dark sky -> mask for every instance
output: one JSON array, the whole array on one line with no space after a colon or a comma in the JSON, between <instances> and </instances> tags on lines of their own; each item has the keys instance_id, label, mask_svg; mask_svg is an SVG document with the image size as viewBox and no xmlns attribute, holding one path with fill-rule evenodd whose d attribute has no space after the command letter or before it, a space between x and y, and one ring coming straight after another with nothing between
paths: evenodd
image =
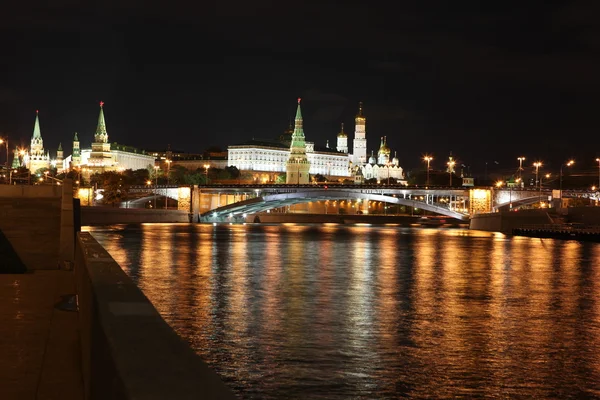
<instances>
[{"instance_id":1,"label":"dark sky","mask_svg":"<svg viewBox=\"0 0 600 400\"><path fill-rule=\"evenodd\" d=\"M487 161L511 168L519 166L516 157L525 155L527 165L539 158L555 171L566 158L577 157L581 168L593 169L600 150L598 112L600 108L600 2L558 1L455 2L445 1L394 2L346 2L325 0L317 2L247 1L189 2L116 0L87 2L60 0L35 5L22 1L1 10L0 132L7 133L12 141L27 144L32 134L35 110L39 109L44 146L54 152L60 140L69 155L73 133L77 131L84 147L91 142L97 118L99 100L104 101L109 140L146 149L175 149L198 153L210 146L223 147L253 138L275 138L286 128L298 97L302 97L306 139L324 145L327 139L334 145L340 122L344 122L352 140L357 103L363 100L367 123L368 150L378 150L380 136L386 136L405 168L419 167L423 153L433 153L435 168L452 152L462 161L479 171Z\"/></svg>"}]
</instances>

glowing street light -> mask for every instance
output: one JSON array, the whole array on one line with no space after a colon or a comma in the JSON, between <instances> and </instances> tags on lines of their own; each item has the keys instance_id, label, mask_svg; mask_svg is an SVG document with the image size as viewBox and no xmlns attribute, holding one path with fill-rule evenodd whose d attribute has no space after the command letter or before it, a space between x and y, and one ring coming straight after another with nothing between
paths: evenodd
<instances>
[{"instance_id":1,"label":"glowing street light","mask_svg":"<svg viewBox=\"0 0 600 400\"><path fill-rule=\"evenodd\" d=\"M205 180L207 185L208 183L208 171L210 167L210 164L204 164L203 166L205 169L205 173L206 178Z\"/></svg>"},{"instance_id":2,"label":"glowing street light","mask_svg":"<svg viewBox=\"0 0 600 400\"><path fill-rule=\"evenodd\" d=\"M521 171L523 170L522 165L522 164L525 159L525 157L521 156L522 157L518 157L517 159L519 162L519 169L518 171L519 175L519 179L521 176Z\"/></svg>"},{"instance_id":3,"label":"glowing street light","mask_svg":"<svg viewBox=\"0 0 600 400\"><path fill-rule=\"evenodd\" d=\"M167 165L167 185L169 185L170 175L170 166L172 162L172 160L166 159L165 162Z\"/></svg>"},{"instance_id":4,"label":"glowing street light","mask_svg":"<svg viewBox=\"0 0 600 400\"><path fill-rule=\"evenodd\" d=\"M536 169L536 187L539 184L538 179L539 167L543 166L541 165L543 164L539 161L535 162L534 161L533 165Z\"/></svg>"},{"instance_id":5,"label":"glowing street light","mask_svg":"<svg viewBox=\"0 0 600 400\"><path fill-rule=\"evenodd\" d=\"M427 171L426 186L429 186L429 179L430 163L433 159L433 157L427 155L422 159L427 162Z\"/></svg>"},{"instance_id":6,"label":"glowing street light","mask_svg":"<svg viewBox=\"0 0 600 400\"><path fill-rule=\"evenodd\" d=\"M596 158L597 163L598 161L599 173L599 183L598 187L600 188L600 158Z\"/></svg>"},{"instance_id":7,"label":"glowing street light","mask_svg":"<svg viewBox=\"0 0 600 400\"><path fill-rule=\"evenodd\" d=\"M452 160L451 160L447 162L449 175L449 185L451 188L452 184L452 174L454 170L454 165L455 167L456 162Z\"/></svg>"},{"instance_id":8,"label":"glowing street light","mask_svg":"<svg viewBox=\"0 0 600 400\"><path fill-rule=\"evenodd\" d=\"M560 186L559 190L560 196L561 206L562 208L562 190L563 172L563 166L567 166L568 167L572 166L575 162L574 160L570 160L566 163L561 164L560 173Z\"/></svg>"},{"instance_id":9,"label":"glowing street light","mask_svg":"<svg viewBox=\"0 0 600 400\"><path fill-rule=\"evenodd\" d=\"M6 149L6 160L5 169L7 172L9 167L8 163L9 165L8 159L9 161L9 153L8 138L0 138L0 144L3 144L4 142Z\"/></svg>"}]
</instances>

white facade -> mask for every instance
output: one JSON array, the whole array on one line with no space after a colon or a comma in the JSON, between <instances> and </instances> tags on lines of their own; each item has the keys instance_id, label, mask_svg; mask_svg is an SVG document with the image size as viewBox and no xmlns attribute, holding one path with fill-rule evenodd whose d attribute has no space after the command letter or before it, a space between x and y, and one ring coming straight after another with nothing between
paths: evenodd
<instances>
[{"instance_id":1,"label":"white facade","mask_svg":"<svg viewBox=\"0 0 600 400\"><path fill-rule=\"evenodd\" d=\"M280 147L256 144L258 145L241 145L228 147L228 166L234 166L240 170L262 171L269 172L286 172L286 164L290 154L290 150L284 147ZM350 176L349 171L349 160L346 154L331 152L314 151L314 143L307 143L306 150L307 157L310 163L309 173L314 175L316 174L336 176Z\"/></svg>"},{"instance_id":2,"label":"white facade","mask_svg":"<svg viewBox=\"0 0 600 400\"><path fill-rule=\"evenodd\" d=\"M353 162L356 164L365 164L367 161L367 151L366 128L366 119L363 114L362 109L362 101L359 105L359 112L355 119L355 132L353 144Z\"/></svg>"},{"instance_id":3,"label":"white facade","mask_svg":"<svg viewBox=\"0 0 600 400\"><path fill-rule=\"evenodd\" d=\"M400 166L392 164L384 165L378 165L366 164L360 168L365 180L376 178L377 182L381 182L385 183L388 178L392 178L396 179L398 183L407 185L407 183L404 179L403 169Z\"/></svg>"},{"instance_id":4,"label":"white facade","mask_svg":"<svg viewBox=\"0 0 600 400\"><path fill-rule=\"evenodd\" d=\"M129 169L134 170L143 169L147 169L148 166L153 167L155 163L155 159L154 156L145 154L129 152L121 150L110 150L111 159L109 163L112 167L107 169L114 170L125 170ZM81 167L94 167L89 162L91 157L92 149L83 149L81 152ZM66 162L71 161L71 156L64 160Z\"/></svg>"}]
</instances>

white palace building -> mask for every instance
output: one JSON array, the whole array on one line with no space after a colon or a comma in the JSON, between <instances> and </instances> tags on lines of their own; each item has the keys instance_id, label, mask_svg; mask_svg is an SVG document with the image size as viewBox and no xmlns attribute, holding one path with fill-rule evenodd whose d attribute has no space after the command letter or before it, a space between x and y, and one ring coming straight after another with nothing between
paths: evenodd
<instances>
[{"instance_id":1,"label":"white palace building","mask_svg":"<svg viewBox=\"0 0 600 400\"><path fill-rule=\"evenodd\" d=\"M353 142L353 154L348 154L348 138L342 126L341 132L337 136L337 145L335 150L329 147L329 142L325 147L318 146L313 142L305 141L305 152L309 165L309 174L314 175L318 174L330 177L348 178L357 181L364 179L376 178L378 182L390 178L394 178L400 183L405 184L403 171L397 158L390 159L390 150L387 145L385 138L381 138L381 143L376 160L373 156L367 160L366 118L363 114L361 102L358 113L355 119L355 138ZM289 166L292 150L296 149L298 142L292 139L299 134L304 138L299 98L294 130L290 127L278 140L252 140L235 145L228 146L228 166L233 166L242 171L251 171L259 173L290 173Z\"/></svg>"}]
</instances>

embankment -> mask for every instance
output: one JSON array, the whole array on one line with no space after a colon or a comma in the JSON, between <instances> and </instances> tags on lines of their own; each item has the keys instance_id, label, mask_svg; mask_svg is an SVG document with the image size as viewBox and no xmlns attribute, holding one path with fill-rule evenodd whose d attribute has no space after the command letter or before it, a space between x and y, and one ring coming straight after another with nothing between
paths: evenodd
<instances>
[{"instance_id":1,"label":"embankment","mask_svg":"<svg viewBox=\"0 0 600 400\"><path fill-rule=\"evenodd\" d=\"M124 224L153 223L167 223L190 222L190 215L187 211L175 210L132 208L122 208L93 206L95 207L81 207L81 225L101 225Z\"/></svg>"},{"instance_id":2,"label":"embankment","mask_svg":"<svg viewBox=\"0 0 600 400\"><path fill-rule=\"evenodd\" d=\"M88 232L78 234L75 250L75 268L81 328L81 356L86 399L235 399L233 393L220 379L171 328L141 291L107 252Z\"/></svg>"}]
</instances>

